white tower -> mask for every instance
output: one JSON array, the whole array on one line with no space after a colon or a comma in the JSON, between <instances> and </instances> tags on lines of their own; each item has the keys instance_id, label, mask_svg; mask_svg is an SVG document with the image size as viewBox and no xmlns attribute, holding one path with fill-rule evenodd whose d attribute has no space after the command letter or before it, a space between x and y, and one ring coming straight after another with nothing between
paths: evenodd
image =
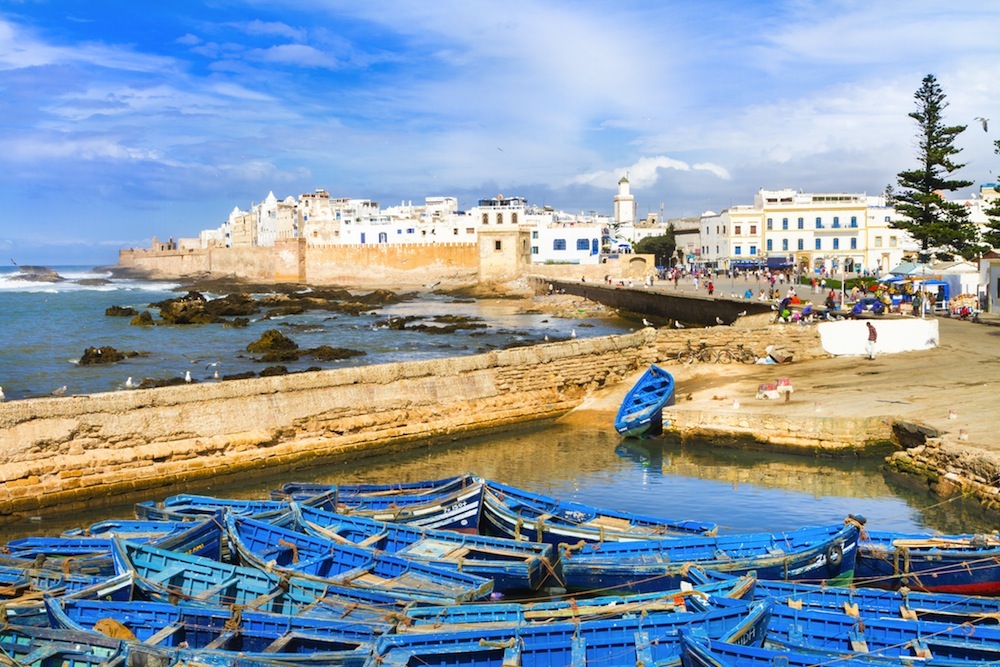
<instances>
[{"instance_id":1,"label":"white tower","mask_svg":"<svg viewBox=\"0 0 1000 667\"><path fill-rule=\"evenodd\" d=\"M629 182L626 176L623 176L618 183L618 193L614 198L614 222L619 225L624 224L629 225L635 223L636 206L634 198L630 193L630 189Z\"/></svg>"}]
</instances>

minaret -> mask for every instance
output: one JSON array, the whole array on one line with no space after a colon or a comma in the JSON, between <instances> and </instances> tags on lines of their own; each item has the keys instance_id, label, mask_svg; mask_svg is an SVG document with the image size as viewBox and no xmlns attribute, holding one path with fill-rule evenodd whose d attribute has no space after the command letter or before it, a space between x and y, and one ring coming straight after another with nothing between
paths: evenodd
<instances>
[{"instance_id":1,"label":"minaret","mask_svg":"<svg viewBox=\"0 0 1000 667\"><path fill-rule=\"evenodd\" d=\"M633 224L635 220L636 206L634 198L630 193L629 183L627 176L623 176L618 183L618 193L614 198L614 220L616 224Z\"/></svg>"}]
</instances>

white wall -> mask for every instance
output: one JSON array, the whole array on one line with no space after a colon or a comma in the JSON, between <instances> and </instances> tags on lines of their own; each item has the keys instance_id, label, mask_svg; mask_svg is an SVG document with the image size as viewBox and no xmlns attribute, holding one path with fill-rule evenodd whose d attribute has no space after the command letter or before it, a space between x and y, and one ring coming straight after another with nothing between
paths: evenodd
<instances>
[{"instance_id":1,"label":"white wall","mask_svg":"<svg viewBox=\"0 0 1000 667\"><path fill-rule=\"evenodd\" d=\"M862 319L819 323L818 328L823 349L831 355L865 355L868 335L866 321L871 321L876 328L878 336L876 346L876 354L930 349L939 346L939 327L936 319L915 319Z\"/></svg>"}]
</instances>

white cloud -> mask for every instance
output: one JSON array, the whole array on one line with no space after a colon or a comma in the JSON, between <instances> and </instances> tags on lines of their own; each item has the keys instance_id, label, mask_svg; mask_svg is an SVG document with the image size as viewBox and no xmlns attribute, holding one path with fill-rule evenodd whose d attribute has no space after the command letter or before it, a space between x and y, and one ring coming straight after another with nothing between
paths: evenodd
<instances>
[{"instance_id":1,"label":"white cloud","mask_svg":"<svg viewBox=\"0 0 1000 667\"><path fill-rule=\"evenodd\" d=\"M262 49L253 49L247 52L247 57L273 63L293 65L302 67L323 68L334 69L337 65L336 59L314 47L302 44L284 44Z\"/></svg>"},{"instance_id":2,"label":"white cloud","mask_svg":"<svg viewBox=\"0 0 1000 667\"><path fill-rule=\"evenodd\" d=\"M613 190L617 189L618 183L622 176L627 176L630 185L638 189L653 187L658 182L660 175L660 170L667 169L684 172L697 171L706 171L723 180L727 180L731 177L725 168L715 164L707 163L699 163L691 165L683 161L664 156L645 157L628 166L610 170L601 170L577 175L569 180L570 185L588 185L599 188Z\"/></svg>"}]
</instances>

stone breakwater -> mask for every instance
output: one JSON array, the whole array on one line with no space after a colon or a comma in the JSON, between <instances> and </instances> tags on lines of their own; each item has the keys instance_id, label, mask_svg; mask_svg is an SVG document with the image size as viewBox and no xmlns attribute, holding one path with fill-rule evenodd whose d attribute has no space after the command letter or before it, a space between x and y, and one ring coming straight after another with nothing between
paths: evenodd
<instances>
[{"instance_id":1,"label":"stone breakwater","mask_svg":"<svg viewBox=\"0 0 1000 667\"><path fill-rule=\"evenodd\" d=\"M0 403L0 519L53 512L110 497L143 499L171 485L261 470L269 473L419 447L473 431L556 417L609 426L620 401L640 372L653 362L663 364L677 380L677 405L665 412L668 429L684 440L708 438L721 443L814 454L881 455L885 446L895 448L886 465L946 496L961 492L977 497L987 509L1000 510L1000 448L995 438L994 398L1000 390L1000 377L995 371L998 344L987 327L942 320L940 348L881 356L873 363L858 357L828 357L814 328L782 325L646 330L627 335L569 341L458 358L343 369L239 381ZM678 364L676 352L702 341L715 347L742 343L759 355L771 344L792 355L794 362L786 365ZM788 376L796 389L789 402L755 400L757 385Z\"/></svg>"},{"instance_id":2,"label":"stone breakwater","mask_svg":"<svg viewBox=\"0 0 1000 667\"><path fill-rule=\"evenodd\" d=\"M146 498L154 488L262 469L276 471L417 447L471 430L497 428L520 422L558 417L577 405L588 391L616 383L652 362L656 355L652 329L628 335L577 340L448 359L369 366L218 383L0 403L0 518L50 512L113 496Z\"/></svg>"}]
</instances>

